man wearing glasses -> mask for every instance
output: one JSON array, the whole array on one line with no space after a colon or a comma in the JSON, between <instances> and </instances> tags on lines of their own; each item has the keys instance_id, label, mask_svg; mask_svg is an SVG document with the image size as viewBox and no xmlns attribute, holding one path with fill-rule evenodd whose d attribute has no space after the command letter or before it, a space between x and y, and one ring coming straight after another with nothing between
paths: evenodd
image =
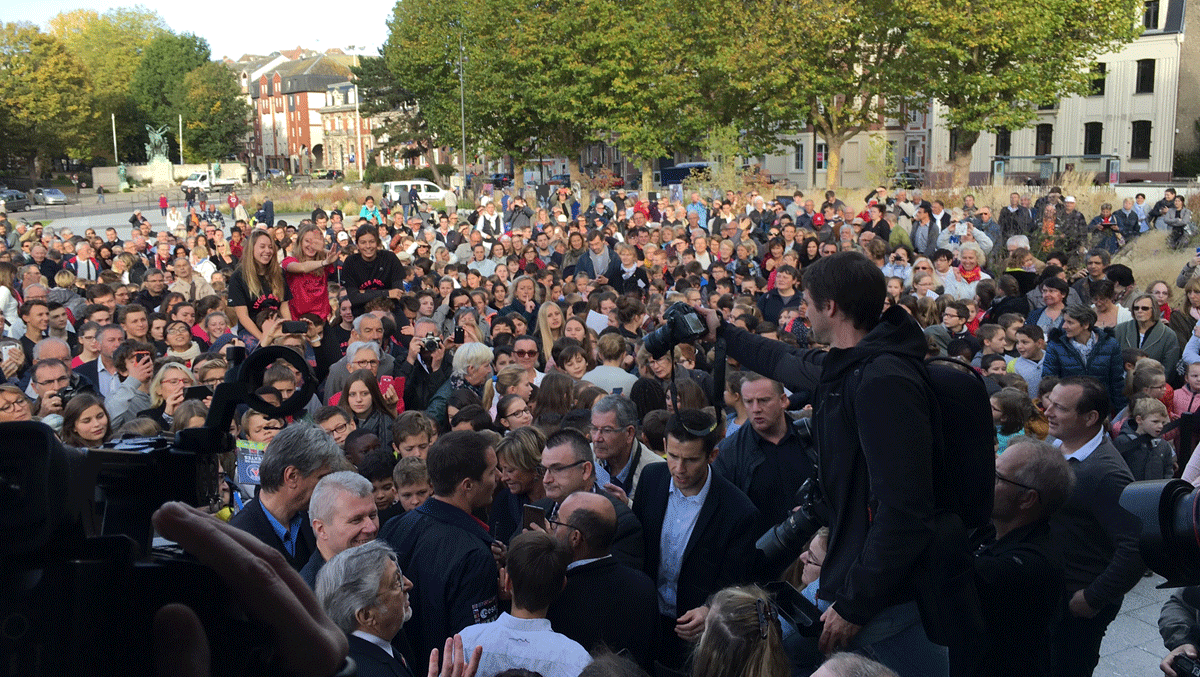
<instances>
[{"instance_id":1,"label":"man wearing glasses","mask_svg":"<svg viewBox=\"0 0 1200 677\"><path fill-rule=\"evenodd\" d=\"M636 406L629 398L622 395L606 395L594 405L591 412L591 430L592 448L597 460L595 471L598 484L610 493L631 505L643 470L650 465L664 461L650 450L637 439L638 414Z\"/></svg>"},{"instance_id":2,"label":"man wearing glasses","mask_svg":"<svg viewBox=\"0 0 1200 677\"><path fill-rule=\"evenodd\" d=\"M33 367L30 385L37 400L36 413L37 417L43 417L53 414L61 414L63 409L63 402L58 392L70 384L70 372L63 360L52 358L39 360Z\"/></svg>"},{"instance_id":3,"label":"man wearing glasses","mask_svg":"<svg viewBox=\"0 0 1200 677\"><path fill-rule=\"evenodd\" d=\"M1039 674L1049 663L1049 631L1058 611L1063 575L1062 557L1052 543L1049 521L1065 502L1074 485L1074 475L1062 454L1050 444L1028 437L1017 437L996 460L992 523L996 531L994 542L987 543L975 556L975 572L988 631L979 664L981 676Z\"/></svg>"},{"instance_id":4,"label":"man wearing glasses","mask_svg":"<svg viewBox=\"0 0 1200 677\"><path fill-rule=\"evenodd\" d=\"M613 507L616 515L616 533L613 538L612 554L617 560L634 569L642 569L645 548L641 523L626 504L601 488L596 481L595 466L590 441L581 433L571 428L564 428L548 438L542 455L543 481L546 497L534 504L544 508L551 520L561 520L561 506L566 497L576 492L588 492L597 494L607 499Z\"/></svg>"}]
</instances>

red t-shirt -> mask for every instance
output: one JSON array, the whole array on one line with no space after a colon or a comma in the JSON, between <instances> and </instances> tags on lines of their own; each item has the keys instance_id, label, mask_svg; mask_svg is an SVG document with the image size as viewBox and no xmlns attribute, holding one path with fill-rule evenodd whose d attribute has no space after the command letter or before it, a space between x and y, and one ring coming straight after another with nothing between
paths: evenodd
<instances>
[{"instance_id":1,"label":"red t-shirt","mask_svg":"<svg viewBox=\"0 0 1200 677\"><path fill-rule=\"evenodd\" d=\"M325 321L329 318L331 311L327 286L329 274L335 272L334 266L327 266L310 273L297 274L289 273L285 270L290 263L299 262L296 257L287 257L282 262L285 274L286 283L290 289L292 298L289 305L293 317L297 318L306 313L315 313Z\"/></svg>"}]
</instances>

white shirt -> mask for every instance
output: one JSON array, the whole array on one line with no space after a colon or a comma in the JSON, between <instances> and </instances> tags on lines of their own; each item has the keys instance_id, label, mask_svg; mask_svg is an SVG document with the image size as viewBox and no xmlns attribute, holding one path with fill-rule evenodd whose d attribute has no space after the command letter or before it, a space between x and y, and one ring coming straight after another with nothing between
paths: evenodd
<instances>
[{"instance_id":1,"label":"white shirt","mask_svg":"<svg viewBox=\"0 0 1200 677\"><path fill-rule=\"evenodd\" d=\"M495 621L468 626L461 631L464 654L469 654L477 645L484 648L475 677L490 677L511 668L522 668L536 672L545 677L576 677L591 661L590 655L580 644L552 630L549 619L519 619L507 613L502 613Z\"/></svg>"},{"instance_id":2,"label":"white shirt","mask_svg":"<svg viewBox=\"0 0 1200 677\"><path fill-rule=\"evenodd\" d=\"M1086 460L1104 441L1104 432L1102 427L1101 430L1088 442L1072 453L1065 456L1068 460L1073 459L1079 462ZM1062 440L1056 440L1052 443L1057 447L1061 447Z\"/></svg>"},{"instance_id":3,"label":"white shirt","mask_svg":"<svg viewBox=\"0 0 1200 677\"><path fill-rule=\"evenodd\" d=\"M593 562L612 557L612 554L596 558L587 558L574 561L568 564L567 569L568 571L577 567L585 565Z\"/></svg>"},{"instance_id":4,"label":"white shirt","mask_svg":"<svg viewBox=\"0 0 1200 677\"><path fill-rule=\"evenodd\" d=\"M390 656L395 658L391 644L376 636L360 630L355 630L352 635L368 641L382 649Z\"/></svg>"}]
</instances>

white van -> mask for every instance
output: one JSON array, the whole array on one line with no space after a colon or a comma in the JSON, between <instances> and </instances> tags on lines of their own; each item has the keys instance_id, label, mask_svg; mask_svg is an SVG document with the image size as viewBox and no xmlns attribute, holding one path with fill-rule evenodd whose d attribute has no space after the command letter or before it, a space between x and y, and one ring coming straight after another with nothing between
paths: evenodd
<instances>
[{"instance_id":1,"label":"white van","mask_svg":"<svg viewBox=\"0 0 1200 677\"><path fill-rule=\"evenodd\" d=\"M385 192L392 201L398 204L406 200L411 188L415 186L422 201L429 202L443 202L451 191L442 188L432 182L422 179L386 182L383 184Z\"/></svg>"}]
</instances>

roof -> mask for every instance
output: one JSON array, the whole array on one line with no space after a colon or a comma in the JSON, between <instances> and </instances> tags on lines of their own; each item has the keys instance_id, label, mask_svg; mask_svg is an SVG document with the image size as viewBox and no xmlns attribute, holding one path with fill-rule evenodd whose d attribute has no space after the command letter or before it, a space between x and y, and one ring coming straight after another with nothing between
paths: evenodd
<instances>
[{"instance_id":1,"label":"roof","mask_svg":"<svg viewBox=\"0 0 1200 677\"><path fill-rule=\"evenodd\" d=\"M354 63L354 57L347 55L324 54L318 56L285 62L273 70L263 74L267 81L267 94L303 92L324 92L329 84L345 81L351 76L350 66ZM259 82L250 83L250 95L256 99L261 96ZM274 78L277 73L281 81L279 92L274 92Z\"/></svg>"}]
</instances>

